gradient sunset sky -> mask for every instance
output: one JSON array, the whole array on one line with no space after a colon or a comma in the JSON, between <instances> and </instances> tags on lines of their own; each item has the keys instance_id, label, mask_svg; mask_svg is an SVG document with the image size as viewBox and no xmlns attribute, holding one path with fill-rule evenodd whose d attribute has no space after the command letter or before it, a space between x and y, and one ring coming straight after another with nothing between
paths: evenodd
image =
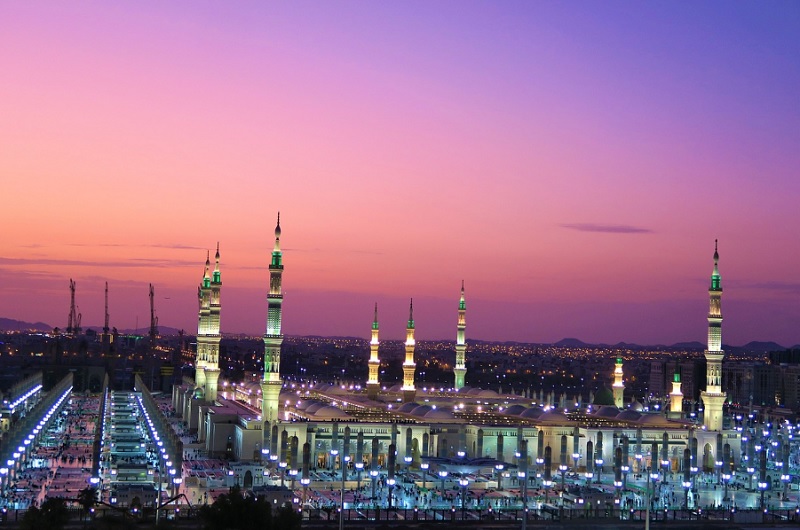
<instances>
[{"instance_id":1,"label":"gradient sunset sky","mask_svg":"<svg viewBox=\"0 0 800 530\"><path fill-rule=\"evenodd\" d=\"M418 339L455 339L460 280L467 282L467 339L551 342L570 336L593 342L671 343L706 339L707 294L715 237L720 241L725 344L772 339L788 347L800 343L800 2L693 2L419 1L386 2L16 1L0 1L0 172L2 176L0 316L67 326L70 278L74 278L84 325L103 325L103 281L109 282L111 325L121 329L148 326L148 283L155 284L160 324L196 331L196 293L207 251L222 246L222 332L264 333L269 261L276 215L280 209L284 255L284 333L369 336L374 301L379 303L382 338L403 338L409 299L413 296Z\"/></svg>"}]
</instances>

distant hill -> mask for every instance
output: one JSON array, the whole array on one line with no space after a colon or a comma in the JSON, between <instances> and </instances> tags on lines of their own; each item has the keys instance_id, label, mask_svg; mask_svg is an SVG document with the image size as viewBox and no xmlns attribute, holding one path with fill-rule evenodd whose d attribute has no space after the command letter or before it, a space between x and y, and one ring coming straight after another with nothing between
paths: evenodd
<instances>
[{"instance_id":1,"label":"distant hill","mask_svg":"<svg viewBox=\"0 0 800 530\"><path fill-rule=\"evenodd\" d=\"M741 349L749 351L758 352L785 351L784 350L788 349L774 342L770 341L752 341L740 347Z\"/></svg>"},{"instance_id":2,"label":"distant hill","mask_svg":"<svg viewBox=\"0 0 800 530\"><path fill-rule=\"evenodd\" d=\"M49 325L41 322L32 323L6 318L0 318L0 330L7 331L28 331L32 330L43 331L52 331L53 328Z\"/></svg>"},{"instance_id":3,"label":"distant hill","mask_svg":"<svg viewBox=\"0 0 800 530\"><path fill-rule=\"evenodd\" d=\"M578 339L572 338L565 338L553 344L554 346L559 347L581 347L590 346L589 344L585 343Z\"/></svg>"},{"instance_id":4,"label":"distant hill","mask_svg":"<svg viewBox=\"0 0 800 530\"><path fill-rule=\"evenodd\" d=\"M689 342L681 342L673 344L670 348L674 349L701 350L705 349L706 345L698 341L691 341Z\"/></svg>"}]
</instances>

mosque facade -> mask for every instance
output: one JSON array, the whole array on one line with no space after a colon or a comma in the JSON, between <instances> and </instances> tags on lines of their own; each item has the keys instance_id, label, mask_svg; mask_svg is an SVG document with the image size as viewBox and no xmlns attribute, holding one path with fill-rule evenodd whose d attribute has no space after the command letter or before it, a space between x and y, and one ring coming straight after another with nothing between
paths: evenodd
<instances>
[{"instance_id":1,"label":"mosque facade","mask_svg":"<svg viewBox=\"0 0 800 530\"><path fill-rule=\"evenodd\" d=\"M503 463L496 472L501 473L519 464L519 451L527 441L528 468L543 476L556 472L584 473L588 480L619 468L627 472L682 472L688 463L693 471L720 473L729 466L738 466L742 447L740 432L725 428L721 409L726 397L721 391L720 376L724 353L721 349L721 288L716 247L711 282L707 359L709 363L702 424L683 415L680 376L674 378L669 411L648 412L637 401L623 403L624 381L621 359L615 366L613 389L598 392L592 403L539 394L540 400L465 386L466 308L463 284L457 312L456 357L453 388L417 388L415 380L413 300L407 325L402 384L389 385L379 380L379 349L377 304L371 328L369 375L363 389L325 384L283 384L280 374L283 257L280 247L281 230L279 217L271 259L263 377L262 382L225 383L217 393L219 328L219 251L214 273L210 277L208 259L200 293L196 378L173 388L173 404L210 456L229 457L260 470L268 462L294 477L304 468L304 451L307 466L322 468L340 467L343 462L360 474L388 462L390 446L395 448L398 468L420 469L430 457L469 458L489 457Z\"/></svg>"}]
</instances>

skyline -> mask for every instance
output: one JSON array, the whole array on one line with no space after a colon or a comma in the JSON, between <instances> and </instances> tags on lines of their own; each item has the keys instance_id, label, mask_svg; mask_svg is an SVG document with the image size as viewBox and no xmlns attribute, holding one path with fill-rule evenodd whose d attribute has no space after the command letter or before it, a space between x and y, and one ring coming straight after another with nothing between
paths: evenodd
<instances>
[{"instance_id":1,"label":"skyline","mask_svg":"<svg viewBox=\"0 0 800 530\"><path fill-rule=\"evenodd\" d=\"M800 60L800 5L788 2L678 2L666 5L611 3L601 5L459 2L366 5L353 2L224 5L145 2L119 5L7 2L0 6L7 28L0 36L7 82L1 87L0 170L4 176L4 254L0 259L0 316L65 327L69 308L68 278L74 278L84 326L103 324L103 283L108 280L111 323L122 330L149 320L147 284L154 283L159 323L195 332L197 313L196 293L207 251L221 243L222 332L263 334L274 218L281 210L286 334L369 336L374 302L378 302L382 339L403 339L409 298L414 298L418 340L455 338L459 286L466 281L466 338L547 343L574 336L587 342L661 344L705 340L714 238L720 240L723 342L736 345L768 339L789 347L800 343L800 243L795 212L800 193Z\"/></svg>"}]
</instances>

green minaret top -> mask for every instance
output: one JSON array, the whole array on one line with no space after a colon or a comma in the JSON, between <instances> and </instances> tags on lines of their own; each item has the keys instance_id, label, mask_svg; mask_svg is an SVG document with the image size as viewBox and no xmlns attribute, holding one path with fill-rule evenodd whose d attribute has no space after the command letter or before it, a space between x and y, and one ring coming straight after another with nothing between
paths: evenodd
<instances>
[{"instance_id":1,"label":"green minaret top","mask_svg":"<svg viewBox=\"0 0 800 530\"><path fill-rule=\"evenodd\" d=\"M717 291L721 291L721 280L718 267L719 256L718 251L718 240L715 239L715 250L713 258L714 260L714 267L711 278L711 290Z\"/></svg>"},{"instance_id":2,"label":"green minaret top","mask_svg":"<svg viewBox=\"0 0 800 530\"><path fill-rule=\"evenodd\" d=\"M203 280L202 285L203 283L203 287L209 287L210 283L209 268L210 270L210 253L211 252L207 251L207 259L205 265Z\"/></svg>"},{"instance_id":3,"label":"green minaret top","mask_svg":"<svg viewBox=\"0 0 800 530\"><path fill-rule=\"evenodd\" d=\"M622 358L619 358L619 356L616 360L616 364L619 365L623 364Z\"/></svg>"},{"instance_id":4,"label":"green minaret top","mask_svg":"<svg viewBox=\"0 0 800 530\"><path fill-rule=\"evenodd\" d=\"M219 265L220 257L219 246L219 242L217 242L217 245L215 257L215 269L213 273L213 283L221 283L221 274Z\"/></svg>"},{"instance_id":5,"label":"green minaret top","mask_svg":"<svg viewBox=\"0 0 800 530\"><path fill-rule=\"evenodd\" d=\"M374 314L374 318L372 326L372 329L377 330L379 329L378 318L378 309L377 302L375 303Z\"/></svg>"},{"instance_id":6,"label":"green minaret top","mask_svg":"<svg viewBox=\"0 0 800 530\"><path fill-rule=\"evenodd\" d=\"M275 230L275 243L272 255L271 268L282 268L282 255L280 247L280 238L281 234L280 221L280 212L278 212L277 220L277 224Z\"/></svg>"},{"instance_id":7,"label":"green minaret top","mask_svg":"<svg viewBox=\"0 0 800 530\"><path fill-rule=\"evenodd\" d=\"M465 310L466 308L465 303L464 284L464 280L462 280L461 293L461 295L459 303L459 310Z\"/></svg>"},{"instance_id":8,"label":"green minaret top","mask_svg":"<svg viewBox=\"0 0 800 530\"><path fill-rule=\"evenodd\" d=\"M673 382L678 383L682 382L681 381L681 378L679 369L676 367L673 378Z\"/></svg>"},{"instance_id":9,"label":"green minaret top","mask_svg":"<svg viewBox=\"0 0 800 530\"><path fill-rule=\"evenodd\" d=\"M410 307L410 311L409 318L407 326L408 329L412 329L415 327L413 317L413 297L411 300Z\"/></svg>"}]
</instances>

